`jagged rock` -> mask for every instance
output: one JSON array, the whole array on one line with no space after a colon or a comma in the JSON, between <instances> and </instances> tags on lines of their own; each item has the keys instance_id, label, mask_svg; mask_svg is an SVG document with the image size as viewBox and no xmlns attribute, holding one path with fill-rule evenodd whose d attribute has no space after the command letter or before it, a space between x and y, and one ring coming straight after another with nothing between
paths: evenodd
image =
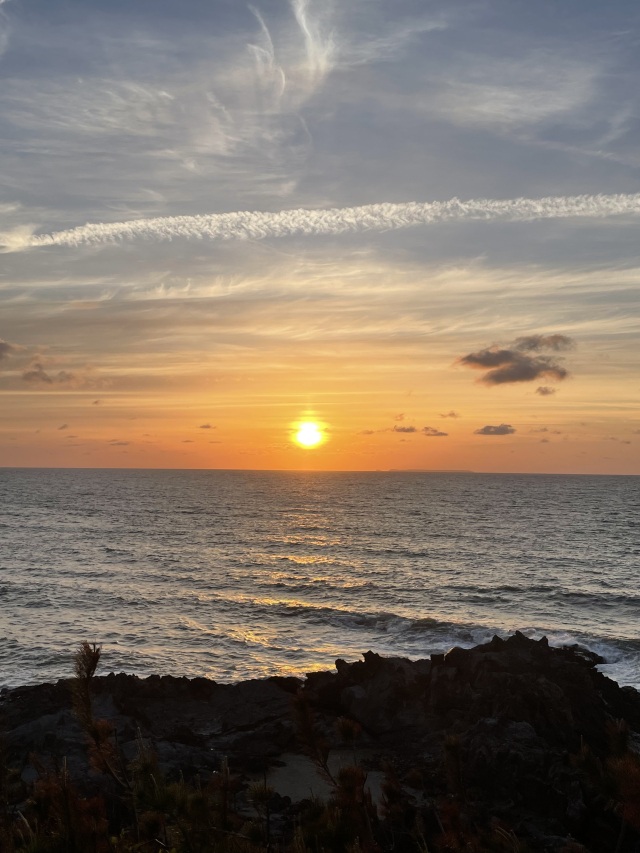
<instances>
[{"instance_id":1,"label":"jagged rock","mask_svg":"<svg viewBox=\"0 0 640 853\"><path fill-rule=\"evenodd\" d=\"M153 676L143 679L123 674L93 678L94 713L111 721L126 758L134 757L139 737L155 748L161 768L171 776L207 774L218 768L224 756L235 769L260 772L280 756L309 750L297 737L292 710L292 698L299 693L313 711L321 737L334 744L343 743L335 728L339 718L356 721L364 731L368 766L374 770L389 762L413 787L418 776L424 781L422 804L459 800L465 825L489 826L494 818L510 826L532 851L559 851L573 843L592 853L605 853L616 848L620 825L613 806L617 794L613 775L604 787L597 774L608 774L610 751L628 739L622 719L631 730L628 738L632 751L640 741L640 695L630 688L622 688L596 670L601 659L579 647L551 648L545 638L536 642L518 632L505 640L498 637L473 649L453 648L448 654L417 661L382 657L370 651L357 662L336 661L336 672L311 673L304 679L274 678L229 685L207 680ZM70 682L3 691L0 707L9 763L18 768L26 786L37 776L37 761L54 763L66 760L71 776L92 788L100 779L88 766L86 739L71 710ZM621 841L620 853L634 850L639 835L630 825Z\"/></svg>"}]
</instances>

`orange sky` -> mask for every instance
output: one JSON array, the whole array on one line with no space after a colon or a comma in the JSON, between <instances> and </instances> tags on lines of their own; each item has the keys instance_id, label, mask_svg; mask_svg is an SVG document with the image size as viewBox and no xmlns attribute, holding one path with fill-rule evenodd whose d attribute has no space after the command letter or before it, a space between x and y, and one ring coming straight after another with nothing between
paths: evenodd
<instances>
[{"instance_id":1,"label":"orange sky","mask_svg":"<svg viewBox=\"0 0 640 853\"><path fill-rule=\"evenodd\" d=\"M327 469L362 470L412 468L499 471L640 474L640 264L638 257L637 136L635 126L635 43L622 50L625 28L610 8L579 19L559 9L541 11L534 34L521 3L492 16L488 7L476 10L483 26L450 3L363 4L318 2L269 4L187 3L177 18L171 5L80 3L67 18L49 3L14 1L0 11L0 147L4 166L0 184L0 466ZM302 449L292 438L302 419L320 423L327 439L314 449Z\"/></svg>"}]
</instances>

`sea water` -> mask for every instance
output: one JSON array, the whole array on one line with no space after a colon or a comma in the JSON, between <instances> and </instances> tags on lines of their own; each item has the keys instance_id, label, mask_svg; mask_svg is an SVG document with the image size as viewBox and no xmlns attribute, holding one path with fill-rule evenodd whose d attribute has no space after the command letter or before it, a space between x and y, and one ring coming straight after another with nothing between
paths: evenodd
<instances>
[{"instance_id":1,"label":"sea water","mask_svg":"<svg viewBox=\"0 0 640 853\"><path fill-rule=\"evenodd\" d=\"M621 683L640 686L640 477L505 475L388 472L352 473L138 470L0 469L0 688L70 676L74 650L83 639L103 645L102 671L203 676L225 681L332 668L335 658L356 659L366 650L418 658L459 645L469 646L518 629L534 637L546 635L552 644L582 644L607 658L603 670Z\"/></svg>"}]
</instances>

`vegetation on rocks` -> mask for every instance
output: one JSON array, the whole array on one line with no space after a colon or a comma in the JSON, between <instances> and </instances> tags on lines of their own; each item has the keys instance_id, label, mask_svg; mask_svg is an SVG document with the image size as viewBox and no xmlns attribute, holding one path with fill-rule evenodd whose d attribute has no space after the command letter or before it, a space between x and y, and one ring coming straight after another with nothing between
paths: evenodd
<instances>
[{"instance_id":1,"label":"vegetation on rocks","mask_svg":"<svg viewBox=\"0 0 640 853\"><path fill-rule=\"evenodd\" d=\"M75 677L67 681L3 692L0 707L6 733L0 759L0 850L4 853L161 853L260 853L579 853L633 853L640 843L640 761L636 747L640 723L640 696L629 688L621 688L596 670L597 657L580 649L555 649L518 634L467 650L458 649L420 661L383 658L368 651L359 663L336 662L336 672L312 673L304 680L284 677L224 686L204 679L147 678L122 675L96 676L102 650L84 642L75 655ZM309 768L295 796L277 789L275 770L294 760Z\"/></svg>"}]
</instances>

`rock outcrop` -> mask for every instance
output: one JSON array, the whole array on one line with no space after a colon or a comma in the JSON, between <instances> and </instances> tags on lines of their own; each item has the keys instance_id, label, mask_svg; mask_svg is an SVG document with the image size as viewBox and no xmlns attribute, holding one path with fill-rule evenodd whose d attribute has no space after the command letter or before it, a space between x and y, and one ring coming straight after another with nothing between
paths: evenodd
<instances>
[{"instance_id":1,"label":"rock outcrop","mask_svg":"<svg viewBox=\"0 0 640 853\"><path fill-rule=\"evenodd\" d=\"M305 680L283 677L226 685L207 680L154 676L144 679L120 673L91 679L94 716L110 721L121 755L132 761L141 741L152 746L167 777L203 778L219 769L225 758L236 773L250 778L284 762L282 756L355 749L355 760L370 772L385 770L391 781L377 804L381 822L392 819L394 802L403 802L404 815L420 816L430 850L487 850L627 852L640 850L640 764L633 745L640 730L640 695L630 688L622 688L597 671L598 656L578 648L551 648L546 640L533 641L518 633L505 640L495 637L490 643L417 661L383 657L368 651L358 663L336 662L336 672L310 673ZM87 760L87 738L71 708L71 681L3 691L0 708L7 764L20 772L24 797L44 766L65 763L72 778L87 792L99 791L103 781ZM287 809L300 808L287 799L280 804L282 832L286 834ZM376 843L384 850L384 832Z\"/></svg>"}]
</instances>

